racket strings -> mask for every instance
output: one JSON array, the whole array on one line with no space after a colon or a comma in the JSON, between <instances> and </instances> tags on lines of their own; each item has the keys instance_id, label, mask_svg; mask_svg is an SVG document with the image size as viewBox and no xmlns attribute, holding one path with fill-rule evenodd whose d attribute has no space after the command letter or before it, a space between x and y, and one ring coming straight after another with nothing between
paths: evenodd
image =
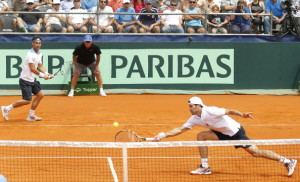
<instances>
[{"instance_id":1,"label":"racket strings","mask_svg":"<svg viewBox=\"0 0 300 182\"><path fill-rule=\"evenodd\" d=\"M118 142L136 142L138 141L138 137L133 133L128 131L123 131L119 133L118 133L115 138L115 141Z\"/></svg>"}]
</instances>

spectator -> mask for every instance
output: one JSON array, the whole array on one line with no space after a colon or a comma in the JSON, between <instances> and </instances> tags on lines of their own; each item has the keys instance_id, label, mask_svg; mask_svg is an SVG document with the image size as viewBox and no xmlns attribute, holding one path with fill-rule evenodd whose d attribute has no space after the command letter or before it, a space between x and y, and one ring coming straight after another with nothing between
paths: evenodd
<instances>
[{"instance_id":1,"label":"spectator","mask_svg":"<svg viewBox=\"0 0 300 182\"><path fill-rule=\"evenodd\" d=\"M112 14L103 14L95 15L97 14L92 14L90 17L89 21L92 26L93 32L96 33L98 29L98 31L99 33L103 32L108 33L113 33L113 29L112 25L114 20L114 15ZM99 8L95 7L92 8L91 12L96 13L96 12L101 13L113 13L113 11L111 7L106 5L108 4L108 0L99 0ZM98 17L98 21L97 19ZM98 23L100 24L97 24Z\"/></svg>"},{"instance_id":2,"label":"spectator","mask_svg":"<svg viewBox=\"0 0 300 182\"><path fill-rule=\"evenodd\" d=\"M198 2L198 6L200 7L202 12L204 13L204 12L208 13L212 12L212 8L215 4L216 5L218 6L216 2L213 0L199 0Z\"/></svg>"},{"instance_id":3,"label":"spectator","mask_svg":"<svg viewBox=\"0 0 300 182\"><path fill-rule=\"evenodd\" d=\"M16 11L20 11L25 8L26 3L25 0L15 0L13 4L13 9L11 10Z\"/></svg>"},{"instance_id":4,"label":"spectator","mask_svg":"<svg viewBox=\"0 0 300 182\"><path fill-rule=\"evenodd\" d=\"M250 6L248 6L251 13L264 13L265 6L263 1L258 0L254 0L251 4L248 5ZM252 22L252 26L253 32L257 34L262 32L262 30L259 31L258 28L260 28L263 23L262 18L262 16L258 15L251 15Z\"/></svg>"},{"instance_id":5,"label":"spectator","mask_svg":"<svg viewBox=\"0 0 300 182\"><path fill-rule=\"evenodd\" d=\"M88 12L91 12L91 10L93 7L97 7L97 0L82 0L81 7L82 8L87 9Z\"/></svg>"},{"instance_id":6,"label":"spectator","mask_svg":"<svg viewBox=\"0 0 300 182\"><path fill-rule=\"evenodd\" d=\"M210 31L213 34L219 33L226 34L228 33L226 27L225 27L228 22L228 20L222 15L208 15L207 24L209 25ZM220 13L219 7L218 5L214 5L213 7L212 5L212 13Z\"/></svg>"},{"instance_id":7,"label":"spectator","mask_svg":"<svg viewBox=\"0 0 300 182\"><path fill-rule=\"evenodd\" d=\"M136 13L140 13L140 11L144 8L145 8L144 0L132 0L131 3L131 7L134 8Z\"/></svg>"},{"instance_id":8,"label":"spectator","mask_svg":"<svg viewBox=\"0 0 300 182\"><path fill-rule=\"evenodd\" d=\"M202 19L206 18L204 16L200 14L201 12L200 8L196 8L197 2L196 0L189 0L189 8L185 9L184 12L185 13L198 14L196 15L184 15L184 19L186 23L185 24L187 33L204 33L205 31L205 29L202 23L201 19Z\"/></svg>"},{"instance_id":9,"label":"spectator","mask_svg":"<svg viewBox=\"0 0 300 182\"><path fill-rule=\"evenodd\" d=\"M61 9L65 11L65 12L69 12L74 6L73 0L62 0L61 3Z\"/></svg>"},{"instance_id":10,"label":"spectator","mask_svg":"<svg viewBox=\"0 0 300 182\"><path fill-rule=\"evenodd\" d=\"M140 33L151 32L156 33L160 33L160 26L159 28L160 23L159 16L157 15L140 15L138 19L137 24L140 26L139 31ZM151 0L146 0L146 3L145 8L144 8L139 12L142 13L158 13L157 9L156 8L152 8L152 4Z\"/></svg>"},{"instance_id":11,"label":"spectator","mask_svg":"<svg viewBox=\"0 0 300 182\"><path fill-rule=\"evenodd\" d=\"M123 7L123 0L111 0L108 2L108 6L112 7L113 11L114 12L118 11L116 10Z\"/></svg>"},{"instance_id":12,"label":"spectator","mask_svg":"<svg viewBox=\"0 0 300 182\"><path fill-rule=\"evenodd\" d=\"M43 15L41 14L34 14L28 13L30 14L20 14L19 17L21 17L17 19L18 24L21 30L27 32L27 31L34 32L40 32L41 30L41 24L43 21ZM37 9L34 9L34 0L26 0L26 8L21 11L28 12L41 12ZM24 29L25 26L25 31Z\"/></svg>"},{"instance_id":13,"label":"spectator","mask_svg":"<svg viewBox=\"0 0 300 182\"><path fill-rule=\"evenodd\" d=\"M9 8L7 3L1 0L0 1L0 11L9 11ZM2 15L1 12L0 15Z\"/></svg>"},{"instance_id":14,"label":"spectator","mask_svg":"<svg viewBox=\"0 0 300 182\"><path fill-rule=\"evenodd\" d=\"M64 25L65 25L66 21L66 15L64 14L45 14L44 21L46 25L45 26L46 30L44 31L49 32L61 32L66 33L67 31ZM51 13L54 12L56 13L61 12L65 12L62 10L60 10L60 4L61 4L60 0L53 0L53 9L51 9L47 10L47 13Z\"/></svg>"},{"instance_id":15,"label":"spectator","mask_svg":"<svg viewBox=\"0 0 300 182\"><path fill-rule=\"evenodd\" d=\"M123 7L118 9L116 12L117 13L127 13L130 15L123 15L117 14L116 13L114 22L117 28L118 32L118 33L122 33L124 31L126 32L137 33L137 29L135 25L136 23L136 15L134 15L135 11L131 6L130 8L130 0L123 0Z\"/></svg>"},{"instance_id":16,"label":"spectator","mask_svg":"<svg viewBox=\"0 0 300 182\"><path fill-rule=\"evenodd\" d=\"M72 33L75 31L79 31L85 33L89 32L88 31L86 24L88 23L88 18L89 20L88 14L69 14L67 21L67 22L69 25L67 29L69 33L70 32ZM81 8L81 0L74 0L73 2L74 6L70 11L70 12L79 13L87 13L87 10Z\"/></svg>"},{"instance_id":17,"label":"spectator","mask_svg":"<svg viewBox=\"0 0 300 182\"><path fill-rule=\"evenodd\" d=\"M272 12L272 24L274 25L278 24L282 24L282 23L285 18L286 14L284 11L284 10L281 5L282 4L282 0L267 0L265 4L265 11L267 14L271 14ZM270 16L264 16L264 32L265 34L269 34L270 32Z\"/></svg>"},{"instance_id":18,"label":"spectator","mask_svg":"<svg viewBox=\"0 0 300 182\"><path fill-rule=\"evenodd\" d=\"M15 0L3 0L1 1L6 3L9 10L12 10L13 6L13 4Z\"/></svg>"},{"instance_id":19,"label":"spectator","mask_svg":"<svg viewBox=\"0 0 300 182\"><path fill-rule=\"evenodd\" d=\"M185 9L189 8L189 0L182 0L180 4L179 9L179 11L180 9L183 13Z\"/></svg>"},{"instance_id":20,"label":"spectator","mask_svg":"<svg viewBox=\"0 0 300 182\"><path fill-rule=\"evenodd\" d=\"M34 0L34 3L33 8L37 8L38 6L42 6L47 4L47 0Z\"/></svg>"},{"instance_id":21,"label":"spectator","mask_svg":"<svg viewBox=\"0 0 300 182\"><path fill-rule=\"evenodd\" d=\"M236 9L237 4L238 0L221 0L221 12L224 13L233 13ZM226 15L225 17L230 23L230 15Z\"/></svg>"},{"instance_id":22,"label":"spectator","mask_svg":"<svg viewBox=\"0 0 300 182\"><path fill-rule=\"evenodd\" d=\"M165 2L167 1L163 0L156 0L152 3L152 7L158 9L158 13L163 13L163 11L166 11L164 10L169 9L169 4Z\"/></svg>"},{"instance_id":23,"label":"spectator","mask_svg":"<svg viewBox=\"0 0 300 182\"><path fill-rule=\"evenodd\" d=\"M231 20L233 20L231 28L231 33L236 33L251 34L251 20L249 15L231 15ZM250 10L246 7L245 3L247 3L243 0L239 0L237 4L237 9L236 7L235 13L250 13Z\"/></svg>"},{"instance_id":24,"label":"spectator","mask_svg":"<svg viewBox=\"0 0 300 182\"><path fill-rule=\"evenodd\" d=\"M163 26L162 31L162 32L167 33L184 33L183 27L182 26L183 20L183 16L178 14L182 13L182 11L177 9L178 3L176 0L171 0L170 3L171 8L169 11L168 9L163 12L164 13L168 15L162 15L161 22ZM177 14L175 15L169 15L171 14Z\"/></svg>"}]
</instances>

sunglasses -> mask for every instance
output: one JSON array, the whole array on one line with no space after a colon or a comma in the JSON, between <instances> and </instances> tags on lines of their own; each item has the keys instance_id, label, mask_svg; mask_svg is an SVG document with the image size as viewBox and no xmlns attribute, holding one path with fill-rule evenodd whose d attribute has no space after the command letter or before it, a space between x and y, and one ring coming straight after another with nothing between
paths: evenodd
<instances>
[{"instance_id":1,"label":"sunglasses","mask_svg":"<svg viewBox=\"0 0 300 182\"><path fill-rule=\"evenodd\" d=\"M189 3L193 4L197 3L195 1L190 1Z\"/></svg>"},{"instance_id":2,"label":"sunglasses","mask_svg":"<svg viewBox=\"0 0 300 182\"><path fill-rule=\"evenodd\" d=\"M172 6L177 6L177 4L169 4Z\"/></svg>"},{"instance_id":3,"label":"sunglasses","mask_svg":"<svg viewBox=\"0 0 300 182\"><path fill-rule=\"evenodd\" d=\"M33 5L35 3L27 3L27 5Z\"/></svg>"},{"instance_id":4,"label":"sunglasses","mask_svg":"<svg viewBox=\"0 0 300 182\"><path fill-rule=\"evenodd\" d=\"M56 5L61 5L59 4L53 4Z\"/></svg>"},{"instance_id":5,"label":"sunglasses","mask_svg":"<svg viewBox=\"0 0 300 182\"><path fill-rule=\"evenodd\" d=\"M220 9L212 9L212 11L218 11Z\"/></svg>"},{"instance_id":6,"label":"sunglasses","mask_svg":"<svg viewBox=\"0 0 300 182\"><path fill-rule=\"evenodd\" d=\"M106 1L100 1L100 3L106 3Z\"/></svg>"},{"instance_id":7,"label":"sunglasses","mask_svg":"<svg viewBox=\"0 0 300 182\"><path fill-rule=\"evenodd\" d=\"M80 2L80 0L74 0L74 2Z\"/></svg>"}]
</instances>

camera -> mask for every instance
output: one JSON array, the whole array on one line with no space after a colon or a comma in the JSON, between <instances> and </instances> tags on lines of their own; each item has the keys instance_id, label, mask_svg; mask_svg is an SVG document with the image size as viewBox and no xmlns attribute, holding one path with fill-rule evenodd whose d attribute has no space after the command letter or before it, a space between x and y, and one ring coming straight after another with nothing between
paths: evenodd
<instances>
[{"instance_id":1,"label":"camera","mask_svg":"<svg viewBox=\"0 0 300 182\"><path fill-rule=\"evenodd\" d=\"M239 11L243 9L243 6L242 5L238 5L237 8L238 12Z\"/></svg>"}]
</instances>

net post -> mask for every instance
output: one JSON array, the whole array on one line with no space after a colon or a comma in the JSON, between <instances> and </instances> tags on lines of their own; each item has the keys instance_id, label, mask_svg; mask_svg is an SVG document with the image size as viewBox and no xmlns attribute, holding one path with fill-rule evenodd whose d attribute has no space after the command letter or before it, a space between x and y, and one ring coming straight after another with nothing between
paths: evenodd
<instances>
[{"instance_id":1,"label":"net post","mask_svg":"<svg viewBox=\"0 0 300 182\"><path fill-rule=\"evenodd\" d=\"M124 182L128 182L128 157L127 148L125 145L122 149L123 161L123 180Z\"/></svg>"}]
</instances>

